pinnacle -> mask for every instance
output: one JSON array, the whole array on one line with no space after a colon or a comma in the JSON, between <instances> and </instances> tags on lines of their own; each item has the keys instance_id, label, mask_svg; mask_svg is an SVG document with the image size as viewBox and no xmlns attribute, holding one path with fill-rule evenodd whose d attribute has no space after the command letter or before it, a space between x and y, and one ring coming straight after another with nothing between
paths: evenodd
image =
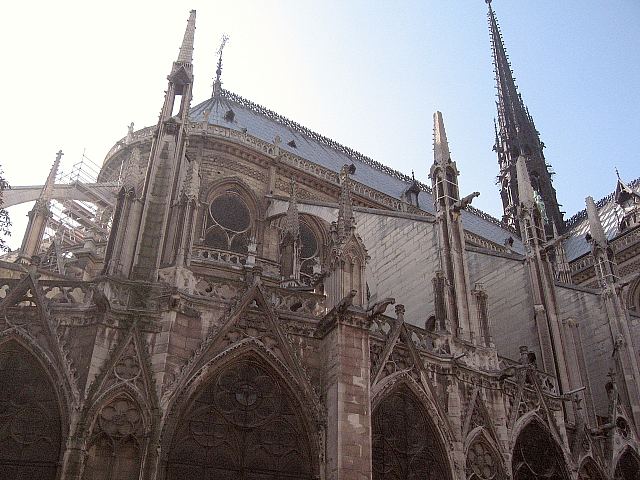
<instances>
[{"instance_id":1,"label":"pinnacle","mask_svg":"<svg viewBox=\"0 0 640 480\"><path fill-rule=\"evenodd\" d=\"M180 49L179 54L177 60L178 63L192 63L193 57L194 40L195 32L196 11L191 9L184 36Z\"/></svg>"},{"instance_id":2,"label":"pinnacle","mask_svg":"<svg viewBox=\"0 0 640 480\"><path fill-rule=\"evenodd\" d=\"M438 111L434 113L434 162L440 164L445 164L449 162L451 157L445 130L443 118L441 112Z\"/></svg>"}]
</instances>

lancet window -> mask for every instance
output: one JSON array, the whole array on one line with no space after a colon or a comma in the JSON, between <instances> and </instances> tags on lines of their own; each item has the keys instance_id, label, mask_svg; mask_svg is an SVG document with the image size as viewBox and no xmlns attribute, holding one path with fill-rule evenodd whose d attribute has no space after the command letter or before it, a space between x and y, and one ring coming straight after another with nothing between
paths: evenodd
<instances>
[{"instance_id":1,"label":"lancet window","mask_svg":"<svg viewBox=\"0 0 640 480\"><path fill-rule=\"evenodd\" d=\"M321 250L322 244L321 237L316 230L306 222L300 222L300 238L301 242L300 257L300 268L301 282L307 285L311 284L311 281L314 274L314 267L320 264L321 258Z\"/></svg>"},{"instance_id":2,"label":"lancet window","mask_svg":"<svg viewBox=\"0 0 640 480\"><path fill-rule=\"evenodd\" d=\"M44 480L54 480L57 476L58 464L61 447L61 422L60 409L53 385L48 376L36 358L17 342L10 342L0 347L0 478L12 479L17 478Z\"/></svg>"},{"instance_id":3,"label":"lancet window","mask_svg":"<svg viewBox=\"0 0 640 480\"><path fill-rule=\"evenodd\" d=\"M547 432L537 423L532 422L523 429L519 435L514 448L512 466L514 480L568 480L569 478L566 472L560 449Z\"/></svg>"},{"instance_id":4,"label":"lancet window","mask_svg":"<svg viewBox=\"0 0 640 480\"><path fill-rule=\"evenodd\" d=\"M204 238L205 245L215 248L240 253L247 253L250 241L253 221L251 212L241 193L235 189L229 189L214 197L208 207L206 214Z\"/></svg>"},{"instance_id":5,"label":"lancet window","mask_svg":"<svg viewBox=\"0 0 640 480\"><path fill-rule=\"evenodd\" d=\"M578 480L604 480L605 477L601 474L598 468L592 460L589 459L584 462L579 470L578 476Z\"/></svg>"},{"instance_id":6,"label":"lancet window","mask_svg":"<svg viewBox=\"0 0 640 480\"><path fill-rule=\"evenodd\" d=\"M413 479L430 480L446 480L451 479L447 458L436 430L416 396L406 386L401 386L385 398L374 411L372 424L373 436L373 480Z\"/></svg>"},{"instance_id":7,"label":"lancet window","mask_svg":"<svg viewBox=\"0 0 640 480\"><path fill-rule=\"evenodd\" d=\"M222 370L202 386L193 399L179 422L169 454L167 480L206 478L242 480L254 479L275 480L288 479L305 480L313 478L310 444L295 401L283 382L264 367L263 363L248 359Z\"/></svg>"},{"instance_id":8,"label":"lancet window","mask_svg":"<svg viewBox=\"0 0 640 480\"><path fill-rule=\"evenodd\" d=\"M96 417L89 443L88 453L84 470L83 480L135 480L139 479L143 447L144 429L141 411L137 403L127 395L121 394L108 403L101 409Z\"/></svg>"}]
</instances>

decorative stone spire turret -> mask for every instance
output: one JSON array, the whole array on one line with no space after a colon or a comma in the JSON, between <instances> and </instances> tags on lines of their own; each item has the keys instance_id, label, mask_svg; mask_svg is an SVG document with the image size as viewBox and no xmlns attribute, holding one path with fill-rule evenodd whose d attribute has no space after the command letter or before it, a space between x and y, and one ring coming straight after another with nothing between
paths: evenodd
<instances>
[{"instance_id":1,"label":"decorative stone spire turret","mask_svg":"<svg viewBox=\"0 0 640 480\"><path fill-rule=\"evenodd\" d=\"M283 286L299 286L300 276L300 254L301 250L300 227L297 199L297 184L293 178L291 181L291 195L287 212L284 221L280 244L281 271Z\"/></svg>"},{"instance_id":2,"label":"decorative stone spire turret","mask_svg":"<svg viewBox=\"0 0 640 480\"><path fill-rule=\"evenodd\" d=\"M345 239L355 227L355 220L353 214L351 195L350 179L349 175L354 174L356 169L355 165L352 164L343 166L340 173L341 191L339 199L339 208L337 224L337 231L339 239Z\"/></svg>"},{"instance_id":3,"label":"decorative stone spire turret","mask_svg":"<svg viewBox=\"0 0 640 480\"><path fill-rule=\"evenodd\" d=\"M353 304L364 308L366 300L365 294L366 290L366 264L369 258L362 239L356 233L356 226L351 198L350 175L355 173L356 168L354 164L343 166L340 173L341 190L340 195L337 221L332 223L330 235L329 252L325 261L325 290L327 297L327 308L333 308L344 298L350 296L353 300Z\"/></svg>"},{"instance_id":4,"label":"decorative stone spire turret","mask_svg":"<svg viewBox=\"0 0 640 480\"><path fill-rule=\"evenodd\" d=\"M30 263L33 256L39 253L45 230L50 214L49 206L54 192L56 178L63 152L60 150L56 153L56 157L41 192L32 209L28 214L29 220L22 243L19 256L17 261L21 263Z\"/></svg>"},{"instance_id":5,"label":"decorative stone spire turret","mask_svg":"<svg viewBox=\"0 0 640 480\"><path fill-rule=\"evenodd\" d=\"M125 191L117 204L107 252L108 273L118 274L138 280L157 282L160 268L181 265L185 260L185 238L190 237L191 226L185 213L186 204L182 200L184 181L191 167L191 179L194 181L193 168L198 168L186 158L186 125L191 102L193 83L193 55L196 12L191 10L177 60L173 63L149 158L142 193L136 203Z\"/></svg>"},{"instance_id":6,"label":"decorative stone spire turret","mask_svg":"<svg viewBox=\"0 0 640 480\"><path fill-rule=\"evenodd\" d=\"M586 202L588 219L590 228L590 234L587 238L591 242L594 267L602 292L601 296L609 323L613 348L613 358L619 381L624 384L624 402L629 406L636 428L640 427L640 369L633 347L633 343L629 326L631 322L622 297L622 289L617 274L617 268L613 251L610 247L602 226L595 203L592 197L587 197Z\"/></svg>"},{"instance_id":7,"label":"decorative stone spire turret","mask_svg":"<svg viewBox=\"0 0 640 480\"><path fill-rule=\"evenodd\" d=\"M519 204L518 175L516 169L517 158L523 155L526 159L526 165L532 187L539 195L544 205L544 209L547 219L545 226L546 235L550 237L553 233L552 225L555 225L557 232L562 233L565 227L563 217L552 182L551 175L543 153L544 145L541 141L532 118L518 91L494 11L491 6L491 1L485 1L489 5L488 16L498 100L497 105L498 119L494 149L497 153L500 170L498 177L504 212L504 220L515 226L518 222L517 208Z\"/></svg>"},{"instance_id":8,"label":"decorative stone spire turret","mask_svg":"<svg viewBox=\"0 0 640 480\"><path fill-rule=\"evenodd\" d=\"M458 185L459 172L451 157L442 115L439 111L434 113L434 160L429 176L432 181L438 233L440 262L441 270L437 272L434 281L434 294L436 298L436 319L440 324L452 329L452 333L472 341L479 339L481 334L477 316L471 314L471 288L465 254L464 230L461 218L461 211L466 208L479 193L475 192L460 200Z\"/></svg>"}]
</instances>

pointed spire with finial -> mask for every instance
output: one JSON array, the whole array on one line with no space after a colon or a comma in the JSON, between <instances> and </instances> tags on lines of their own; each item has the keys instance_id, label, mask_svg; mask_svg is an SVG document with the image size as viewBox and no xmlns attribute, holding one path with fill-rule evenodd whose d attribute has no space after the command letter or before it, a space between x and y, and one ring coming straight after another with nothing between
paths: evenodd
<instances>
[{"instance_id":1,"label":"pointed spire with finial","mask_svg":"<svg viewBox=\"0 0 640 480\"><path fill-rule=\"evenodd\" d=\"M191 64L193 60L194 40L195 34L196 10L191 10L186 29L176 62L179 63L186 63Z\"/></svg>"},{"instance_id":2,"label":"pointed spire with finial","mask_svg":"<svg viewBox=\"0 0 640 480\"><path fill-rule=\"evenodd\" d=\"M351 231L355 228L355 221L353 211L351 196L351 180L349 176L355 173L356 169L354 164L347 164L342 167L340 173L341 191L339 199L339 208L337 224L337 230L338 236L341 240L346 238Z\"/></svg>"},{"instance_id":3,"label":"pointed spire with finial","mask_svg":"<svg viewBox=\"0 0 640 480\"><path fill-rule=\"evenodd\" d=\"M215 99L219 98L222 90L221 73L222 75L222 59L223 51L230 37L226 34L223 34L220 46L216 53L218 54L218 59L216 71L216 76L214 82L212 95Z\"/></svg>"},{"instance_id":4,"label":"pointed spire with finial","mask_svg":"<svg viewBox=\"0 0 640 480\"><path fill-rule=\"evenodd\" d=\"M590 234L593 240L602 248L606 248L608 241L606 236L598 213L596 204L591 196L587 196L585 200L586 201L587 213L590 230Z\"/></svg>"},{"instance_id":5,"label":"pointed spire with finial","mask_svg":"<svg viewBox=\"0 0 640 480\"><path fill-rule=\"evenodd\" d=\"M517 160L516 167L516 171L518 178L518 196L520 201L526 205L534 204L535 200L534 193L529 176L526 164L526 160L524 156L520 155Z\"/></svg>"},{"instance_id":6,"label":"pointed spire with finial","mask_svg":"<svg viewBox=\"0 0 640 480\"><path fill-rule=\"evenodd\" d=\"M521 154L527 157L526 168L531 177L535 171L535 188L553 224L558 232L562 233L565 227L563 217L552 182L551 174L542 151L544 146L532 118L519 93L491 0L485 0L488 6L488 20L497 93L497 118L496 141L493 149L497 152L500 171L498 179L501 189L505 218L513 225L517 225L518 184L519 180L515 166Z\"/></svg>"},{"instance_id":7,"label":"pointed spire with finial","mask_svg":"<svg viewBox=\"0 0 640 480\"><path fill-rule=\"evenodd\" d=\"M434 113L434 163L444 165L448 164L451 160L451 156L448 144L442 113L438 111Z\"/></svg>"},{"instance_id":8,"label":"pointed spire with finial","mask_svg":"<svg viewBox=\"0 0 640 480\"><path fill-rule=\"evenodd\" d=\"M293 177L291 180L291 195L287 212L284 224L284 230L283 234L290 237L294 241L298 239L300 235L300 228L298 207L297 200L297 183Z\"/></svg>"}]
</instances>

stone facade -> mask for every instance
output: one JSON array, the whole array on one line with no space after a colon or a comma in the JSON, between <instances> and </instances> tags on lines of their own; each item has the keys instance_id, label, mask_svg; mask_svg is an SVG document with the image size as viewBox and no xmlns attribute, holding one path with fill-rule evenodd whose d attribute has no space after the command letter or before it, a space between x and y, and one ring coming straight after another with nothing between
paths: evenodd
<instances>
[{"instance_id":1,"label":"stone facade","mask_svg":"<svg viewBox=\"0 0 640 480\"><path fill-rule=\"evenodd\" d=\"M637 246L604 236L597 209L589 203L590 264L596 284L589 287L562 274L577 271L562 248L567 238L546 221L522 151L509 167L515 175L518 203L508 205L519 231L469 206L476 193L463 197L458 190L458 170L449 153L442 114L434 115L434 158L428 187L220 88L220 67L212 98L191 108L192 66L196 12L191 13L178 59L173 63L158 126L131 132L108 153L97 181L110 186L113 198L92 221L108 232L87 234L76 244L43 238L49 203L56 200L55 172L60 155L40 195L16 262L0 261L0 477L10 479L272 479L627 480L640 478L640 376L638 369L640 330L634 299L638 270L619 275L617 253ZM623 238L640 231L632 222L635 191L619 196L630 219ZM621 267L638 261L638 255L625 255Z\"/></svg>"}]
</instances>

